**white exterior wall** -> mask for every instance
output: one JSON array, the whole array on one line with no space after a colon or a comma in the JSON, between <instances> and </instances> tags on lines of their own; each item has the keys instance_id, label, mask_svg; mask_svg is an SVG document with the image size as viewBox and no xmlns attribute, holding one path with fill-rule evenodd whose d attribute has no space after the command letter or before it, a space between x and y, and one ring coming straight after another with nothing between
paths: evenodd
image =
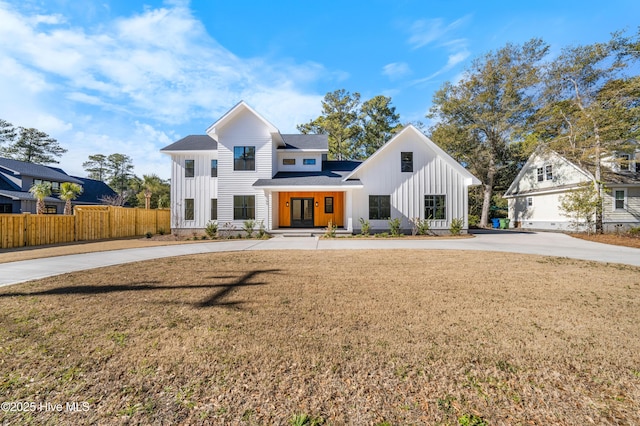
<instances>
[{"instance_id":1,"label":"white exterior wall","mask_svg":"<svg viewBox=\"0 0 640 426\"><path fill-rule=\"evenodd\" d=\"M562 198L566 193L566 191L540 194L525 195L508 199L509 216L511 228L518 227L524 229L555 230L563 231L576 230L572 227L571 218L563 215L559 207ZM532 198L532 206L527 206L527 198Z\"/></svg>"},{"instance_id":2,"label":"white exterior wall","mask_svg":"<svg viewBox=\"0 0 640 426\"><path fill-rule=\"evenodd\" d=\"M265 228L271 229L267 219L268 200L263 191L252 186L258 179L269 179L273 177L273 146L272 137L264 123L257 117L252 114L241 114L223 127L218 136L218 222L222 228L229 223L241 230L244 220L234 221L233 216L233 195L255 195L256 222L264 221ZM235 146L255 146L256 152L255 171L238 171L234 170L233 150Z\"/></svg>"},{"instance_id":3,"label":"white exterior wall","mask_svg":"<svg viewBox=\"0 0 640 426\"><path fill-rule=\"evenodd\" d=\"M217 159L218 155L217 151L213 150L208 152L196 151L191 152L187 151L180 154L172 154L171 191L172 229L203 229L210 220L210 203L212 198L218 198L218 178L211 178L211 160ZM194 199L194 221L184 221L184 199ZM194 178L185 178L185 160L194 160Z\"/></svg>"},{"instance_id":4,"label":"white exterior wall","mask_svg":"<svg viewBox=\"0 0 640 426\"><path fill-rule=\"evenodd\" d=\"M536 154L528 161L526 170L523 170L512 188L510 192L516 194L529 191L539 191L549 190L559 186L574 185L583 182L589 182L589 178L570 163L553 153L547 154ZM552 165L553 176L553 180L547 180L545 172L544 180L540 182L538 180L537 169L540 167L544 168L548 165Z\"/></svg>"},{"instance_id":5,"label":"white exterior wall","mask_svg":"<svg viewBox=\"0 0 640 426\"><path fill-rule=\"evenodd\" d=\"M424 195L446 195L446 220L433 220L430 224L433 230L448 230L453 218L464 218L464 229L468 228L467 216L468 208L468 188L465 182L465 178L461 175L424 143L409 133L403 135L377 157L369 159L367 167L357 171L353 178L360 178L364 188L353 191L352 207L353 211L353 228L360 229L359 218L368 219L372 230L389 230L388 220L369 220L369 196L374 195L390 195L391 207L391 218L400 218L402 230L412 229L409 219L417 217L424 219ZM413 173L401 172L401 152L413 152Z\"/></svg>"},{"instance_id":6,"label":"white exterior wall","mask_svg":"<svg viewBox=\"0 0 640 426\"><path fill-rule=\"evenodd\" d=\"M286 150L279 150L277 153L277 165L275 170L282 172L299 172L322 171L322 152L310 152ZM303 159L316 159L316 165L303 165ZM283 159L295 159L296 163L295 165L283 165Z\"/></svg>"}]
</instances>

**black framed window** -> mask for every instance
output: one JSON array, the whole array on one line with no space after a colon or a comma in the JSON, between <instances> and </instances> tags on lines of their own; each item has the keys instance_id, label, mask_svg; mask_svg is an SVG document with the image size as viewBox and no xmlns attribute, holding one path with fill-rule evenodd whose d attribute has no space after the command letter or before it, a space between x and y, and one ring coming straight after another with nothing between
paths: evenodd
<instances>
[{"instance_id":1,"label":"black framed window","mask_svg":"<svg viewBox=\"0 0 640 426\"><path fill-rule=\"evenodd\" d=\"M544 179L544 168L542 167L538 167L537 170L537 180L538 182L542 182Z\"/></svg>"},{"instance_id":2,"label":"black framed window","mask_svg":"<svg viewBox=\"0 0 640 426\"><path fill-rule=\"evenodd\" d=\"M184 207L185 205L184 218L186 220L194 220L194 214L195 216L194 207L194 199L185 199L185 202Z\"/></svg>"},{"instance_id":3,"label":"black framed window","mask_svg":"<svg viewBox=\"0 0 640 426\"><path fill-rule=\"evenodd\" d=\"M12 204L0 204L0 213L12 213Z\"/></svg>"},{"instance_id":4,"label":"black framed window","mask_svg":"<svg viewBox=\"0 0 640 426\"><path fill-rule=\"evenodd\" d=\"M545 170L546 180L552 180L553 178L553 174L552 167L551 165L547 165L546 167L545 165Z\"/></svg>"},{"instance_id":5,"label":"black framed window","mask_svg":"<svg viewBox=\"0 0 640 426\"><path fill-rule=\"evenodd\" d=\"M413 152L401 152L401 172L413 172Z\"/></svg>"},{"instance_id":6,"label":"black framed window","mask_svg":"<svg viewBox=\"0 0 640 426\"><path fill-rule=\"evenodd\" d=\"M234 220L244 220L255 219L255 195L241 195L233 197L234 203Z\"/></svg>"},{"instance_id":7,"label":"black framed window","mask_svg":"<svg viewBox=\"0 0 640 426\"><path fill-rule=\"evenodd\" d=\"M217 220L217 210L218 200L216 199L211 199L210 215L210 219L213 220Z\"/></svg>"},{"instance_id":8,"label":"black framed window","mask_svg":"<svg viewBox=\"0 0 640 426\"><path fill-rule=\"evenodd\" d=\"M446 195L425 195L425 219L440 220L446 220Z\"/></svg>"},{"instance_id":9,"label":"black framed window","mask_svg":"<svg viewBox=\"0 0 640 426\"><path fill-rule=\"evenodd\" d=\"M390 202L390 195L369 195L369 220L386 220L390 219L390 213L391 209Z\"/></svg>"},{"instance_id":10,"label":"black framed window","mask_svg":"<svg viewBox=\"0 0 640 426\"><path fill-rule=\"evenodd\" d=\"M216 158L215 160L211 160L211 177L217 177L218 175L218 162Z\"/></svg>"},{"instance_id":11,"label":"black framed window","mask_svg":"<svg viewBox=\"0 0 640 426\"><path fill-rule=\"evenodd\" d=\"M193 160L185 160L185 177L194 177L195 173L195 161Z\"/></svg>"},{"instance_id":12,"label":"black framed window","mask_svg":"<svg viewBox=\"0 0 640 426\"><path fill-rule=\"evenodd\" d=\"M284 158L283 161L283 165L295 165L296 163L296 162L295 158Z\"/></svg>"},{"instance_id":13,"label":"black framed window","mask_svg":"<svg viewBox=\"0 0 640 426\"><path fill-rule=\"evenodd\" d=\"M54 205L45 205L44 212L44 214L57 214L57 207Z\"/></svg>"},{"instance_id":14,"label":"black framed window","mask_svg":"<svg viewBox=\"0 0 640 426\"><path fill-rule=\"evenodd\" d=\"M252 171L255 170L255 146L235 146L234 149L234 170L248 170Z\"/></svg>"},{"instance_id":15,"label":"black framed window","mask_svg":"<svg viewBox=\"0 0 640 426\"><path fill-rule=\"evenodd\" d=\"M325 197L324 200L324 212L327 213L331 214L334 213L334 198L332 197Z\"/></svg>"}]
</instances>

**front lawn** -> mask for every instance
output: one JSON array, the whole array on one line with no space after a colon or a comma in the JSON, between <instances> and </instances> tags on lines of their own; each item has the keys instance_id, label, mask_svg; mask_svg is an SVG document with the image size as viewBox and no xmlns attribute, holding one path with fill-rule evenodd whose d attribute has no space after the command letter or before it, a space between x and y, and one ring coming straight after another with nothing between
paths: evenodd
<instances>
[{"instance_id":1,"label":"front lawn","mask_svg":"<svg viewBox=\"0 0 640 426\"><path fill-rule=\"evenodd\" d=\"M418 250L363 251L284 251L223 253L164 259L80 272L0 289L0 386L3 402L28 402L34 406L2 405L0 423L74 424L290 424L305 418L334 425L417 424L640 424L640 268L558 258L514 254Z\"/></svg>"}]
</instances>

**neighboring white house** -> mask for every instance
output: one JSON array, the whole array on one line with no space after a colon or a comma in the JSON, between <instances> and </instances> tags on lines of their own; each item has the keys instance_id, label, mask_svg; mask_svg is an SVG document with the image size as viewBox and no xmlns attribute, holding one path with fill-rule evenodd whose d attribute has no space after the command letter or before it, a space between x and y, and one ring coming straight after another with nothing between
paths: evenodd
<instances>
[{"instance_id":1,"label":"neighboring white house","mask_svg":"<svg viewBox=\"0 0 640 426\"><path fill-rule=\"evenodd\" d=\"M561 197L585 184L594 181L593 175L583 168L571 162L559 154L547 148L539 148L531 156L504 195L508 200L510 227L546 230L573 230L571 218L565 215L560 208ZM605 188L603 204L603 227L605 231L623 230L633 226L640 226L640 153L633 154L617 154L617 159L610 157L602 160L602 178Z\"/></svg>"},{"instance_id":2,"label":"neighboring white house","mask_svg":"<svg viewBox=\"0 0 640 426\"><path fill-rule=\"evenodd\" d=\"M217 221L221 228L233 226L241 229L245 220L252 219L263 223L266 229L326 227L329 222L351 232L359 231L361 218L370 222L373 231L389 230L388 218L400 218L404 231L410 230L410 218L432 218L432 230L448 230L453 219L463 219L465 232L468 227L468 187L481 182L413 126L407 126L364 162L352 161L327 161L328 139L326 135L281 134L278 129L245 103L240 102L207 129L207 135L188 136L160 150L172 157L171 192L172 226L174 233L201 232L209 221Z\"/></svg>"}]
</instances>

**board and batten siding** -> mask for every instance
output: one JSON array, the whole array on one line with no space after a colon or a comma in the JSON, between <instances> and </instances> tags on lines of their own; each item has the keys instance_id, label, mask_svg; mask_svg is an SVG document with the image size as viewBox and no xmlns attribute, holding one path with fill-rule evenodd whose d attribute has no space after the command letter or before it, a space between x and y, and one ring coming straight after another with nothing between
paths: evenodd
<instances>
[{"instance_id":1,"label":"board and batten siding","mask_svg":"<svg viewBox=\"0 0 640 426\"><path fill-rule=\"evenodd\" d=\"M390 195L391 211L391 218L401 218L401 228L406 230L411 228L410 218L417 218L425 219L425 195L446 195L446 220L432 220L430 224L432 229L449 229L452 219L461 217L464 221L464 229L468 228L467 212L468 208L468 189L463 176L421 140L407 136L389 146L382 155L370 159L371 163L353 176L361 180L363 189L353 191L353 220L355 229L360 227L359 218L369 220L369 195ZM401 152L413 152L413 172L401 172ZM389 230L388 220L370 220L371 228L375 230Z\"/></svg>"},{"instance_id":2,"label":"board and batten siding","mask_svg":"<svg viewBox=\"0 0 640 426\"><path fill-rule=\"evenodd\" d=\"M219 134L218 140L218 222L222 228L229 223L241 230L244 220L233 220L233 197L241 195L255 195L256 224L263 220L265 227L269 228L267 209L268 200L263 190L254 188L253 184L259 179L269 179L273 177L273 144L272 137L264 123L252 114L242 114L226 125ZM255 170L251 171L241 170L234 170L234 164L233 151L235 146L254 146L256 151Z\"/></svg>"},{"instance_id":3,"label":"board and batten siding","mask_svg":"<svg viewBox=\"0 0 640 426\"><path fill-rule=\"evenodd\" d=\"M171 227L177 229L203 229L210 220L210 203L212 198L218 198L218 178L211 177L211 160L218 158L218 152L213 150L209 152L194 151L181 154L172 154L171 190L172 222ZM185 199L194 199L194 220L184 220ZM185 160L194 160L194 178L185 178Z\"/></svg>"}]
</instances>

